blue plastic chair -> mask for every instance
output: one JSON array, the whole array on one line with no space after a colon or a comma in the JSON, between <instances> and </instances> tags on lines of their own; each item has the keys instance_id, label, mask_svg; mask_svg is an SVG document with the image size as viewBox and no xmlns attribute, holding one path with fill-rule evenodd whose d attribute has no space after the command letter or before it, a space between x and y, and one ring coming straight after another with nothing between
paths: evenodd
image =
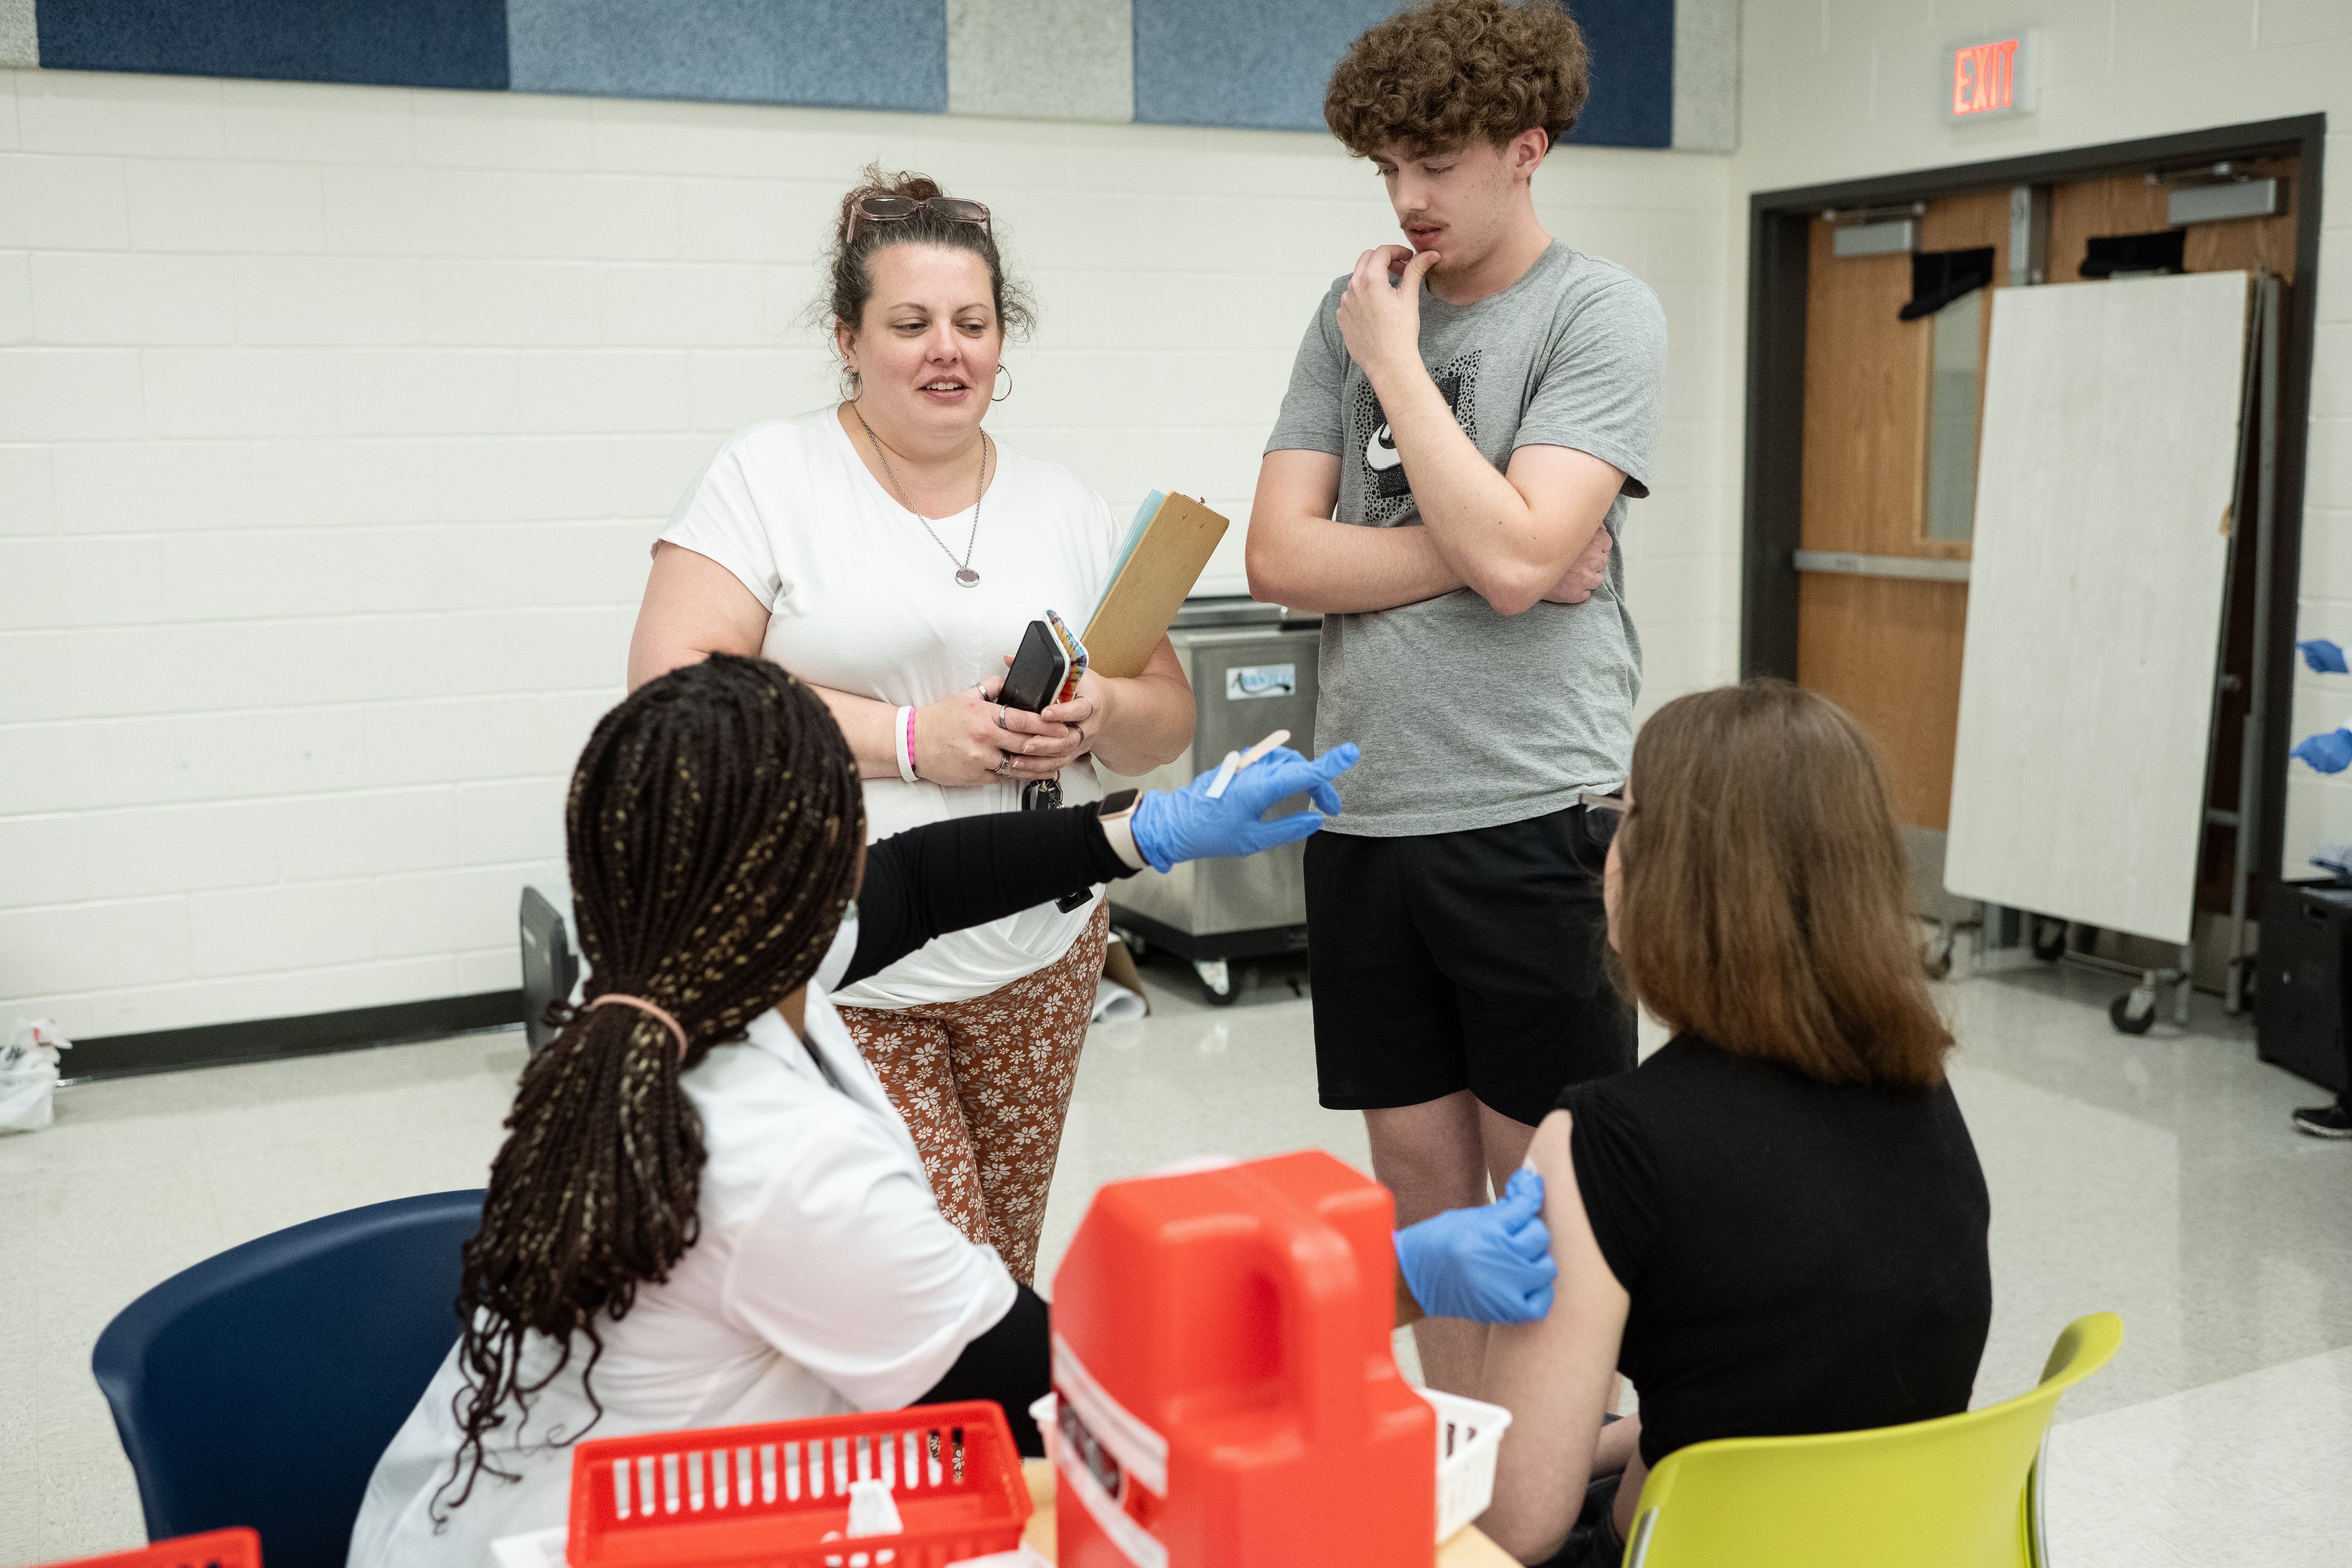
<instances>
[{"instance_id":1,"label":"blue plastic chair","mask_svg":"<svg viewBox=\"0 0 2352 1568\"><path fill-rule=\"evenodd\" d=\"M241 1524L258 1530L269 1568L342 1568L356 1516L374 1466L455 1342L462 1246L479 1227L483 1192L473 1190L422 1195L338 1213L260 1237L199 1263L150 1289L116 1316L97 1342L91 1363L136 1475L150 1541Z\"/></svg>"}]
</instances>

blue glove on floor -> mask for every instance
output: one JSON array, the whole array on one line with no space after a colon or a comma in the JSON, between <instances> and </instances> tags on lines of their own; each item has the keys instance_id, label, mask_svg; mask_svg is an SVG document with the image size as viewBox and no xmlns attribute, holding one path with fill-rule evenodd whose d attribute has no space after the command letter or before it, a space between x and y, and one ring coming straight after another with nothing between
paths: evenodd
<instances>
[{"instance_id":1,"label":"blue glove on floor","mask_svg":"<svg viewBox=\"0 0 2352 1568\"><path fill-rule=\"evenodd\" d=\"M2316 673L2352 673L2352 667L2347 667L2345 652L2339 645L2326 638L2314 638L2298 642L2296 646L2310 670Z\"/></svg>"},{"instance_id":2,"label":"blue glove on floor","mask_svg":"<svg viewBox=\"0 0 2352 1568\"><path fill-rule=\"evenodd\" d=\"M1255 764L1234 774L1222 798L1211 799L1206 793L1218 770L1204 771L1181 791L1152 791L1141 796L1129 821L1137 848L1154 869L1164 873L1179 863L1202 858L1246 856L1311 835L1341 808L1339 797L1329 781L1354 765L1360 753L1354 742L1342 742L1312 762L1286 746L1270 751ZM1316 808L1266 822L1259 819L1275 803L1301 793L1308 794Z\"/></svg>"},{"instance_id":3,"label":"blue glove on floor","mask_svg":"<svg viewBox=\"0 0 2352 1568\"><path fill-rule=\"evenodd\" d=\"M1557 1269L1540 1214L1542 1178L1525 1167L1512 1176L1501 1199L1484 1206L1448 1211L1394 1233L1394 1245L1407 1286L1426 1314L1489 1323L1517 1323L1542 1320L1552 1307Z\"/></svg>"},{"instance_id":4,"label":"blue glove on floor","mask_svg":"<svg viewBox=\"0 0 2352 1568\"><path fill-rule=\"evenodd\" d=\"M2352 762L2352 731L2341 729L2307 738L2292 749L2290 756L2303 760L2319 773L2331 774L2341 772Z\"/></svg>"}]
</instances>

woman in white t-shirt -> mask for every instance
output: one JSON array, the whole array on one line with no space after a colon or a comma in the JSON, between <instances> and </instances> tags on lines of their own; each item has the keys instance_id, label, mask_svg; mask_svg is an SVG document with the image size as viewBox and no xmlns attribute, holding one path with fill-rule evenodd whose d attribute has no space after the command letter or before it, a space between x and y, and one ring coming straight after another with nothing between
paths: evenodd
<instances>
[{"instance_id":1,"label":"woman in white t-shirt","mask_svg":"<svg viewBox=\"0 0 2352 1568\"><path fill-rule=\"evenodd\" d=\"M817 689L850 742L863 780L870 839L946 818L1016 809L1028 783L1057 777L1066 804L1099 799L1090 755L1120 774L1143 774L1177 756L1192 740L1193 699L1165 638L1143 676L1118 680L1088 673L1071 700L1033 715L992 701L1024 626L1051 608L1077 627L1104 589L1122 531L1101 499L1064 468L1007 449L982 430L1008 327L1026 326L1026 303L1006 279L984 206L947 197L926 177L871 171L842 204L828 300L851 400L736 433L688 490L658 542L629 658L631 688L715 651L769 658ZM1072 910L1047 903L981 928L943 936L837 997L843 1020L912 1131L942 1212L973 1240L995 1247L1017 1279L1029 1281L1068 1096L1100 972L1108 913L1099 890Z\"/></svg>"}]
</instances>

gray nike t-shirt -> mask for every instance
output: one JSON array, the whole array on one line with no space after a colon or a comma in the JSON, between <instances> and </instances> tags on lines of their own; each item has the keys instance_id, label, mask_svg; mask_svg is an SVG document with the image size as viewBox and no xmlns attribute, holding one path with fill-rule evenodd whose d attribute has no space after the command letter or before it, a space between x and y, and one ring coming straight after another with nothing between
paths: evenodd
<instances>
[{"instance_id":1,"label":"gray nike t-shirt","mask_svg":"<svg viewBox=\"0 0 2352 1568\"><path fill-rule=\"evenodd\" d=\"M1639 638L1623 602L1622 552L1612 550L1604 584L1582 605L1539 603L1518 616L1502 616L1469 589L1385 611L1324 617L1315 749L1353 739L1363 748L1363 761L1338 782L1346 810L1324 830L1382 837L1462 831L1524 820L1573 805L1579 791L1618 784L1626 777L1641 673ZM1420 344L1423 363L1475 446L1501 470L1519 446L1553 445L1588 452L1629 476L1604 524L1621 539L1627 499L1647 496L1660 415L1667 342L1663 311L1650 289L1621 268L1555 243L1507 289L1464 307L1422 293ZM1421 526L1412 492L1371 385L1348 355L1335 315L1349 279L1334 282L1306 334L1267 451L1298 449L1333 453L1342 463L1336 520L1365 527Z\"/></svg>"}]
</instances>

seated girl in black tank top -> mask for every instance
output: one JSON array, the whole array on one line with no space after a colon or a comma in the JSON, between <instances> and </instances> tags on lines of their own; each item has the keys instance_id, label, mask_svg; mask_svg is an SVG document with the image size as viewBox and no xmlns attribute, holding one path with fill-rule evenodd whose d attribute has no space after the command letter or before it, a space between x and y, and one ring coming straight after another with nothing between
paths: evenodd
<instances>
[{"instance_id":1,"label":"seated girl in black tank top","mask_svg":"<svg viewBox=\"0 0 2352 1568\"><path fill-rule=\"evenodd\" d=\"M1616 1563L1645 1471L1675 1448L1713 1438L1853 1430L1931 1418L1966 1410L1990 1317L1987 1189L1942 1066L1951 1041L1931 1005L1909 908L1906 865L1883 764L1860 728L1831 701L1783 683L1760 681L1686 696L1663 708L1641 731L1604 883L1620 983L1676 1037L1636 1071L1570 1088L1538 1131L1529 1157L1546 1181L1545 1217L1560 1272L1554 1308L1542 1322L1490 1330L1484 1396L1513 1409L1485 1529L1524 1563ZM1589 1479L1622 1466L1617 1498L1572 1533ZM1601 1431L1620 1369L1640 1394L1641 1416Z\"/></svg>"}]
</instances>

